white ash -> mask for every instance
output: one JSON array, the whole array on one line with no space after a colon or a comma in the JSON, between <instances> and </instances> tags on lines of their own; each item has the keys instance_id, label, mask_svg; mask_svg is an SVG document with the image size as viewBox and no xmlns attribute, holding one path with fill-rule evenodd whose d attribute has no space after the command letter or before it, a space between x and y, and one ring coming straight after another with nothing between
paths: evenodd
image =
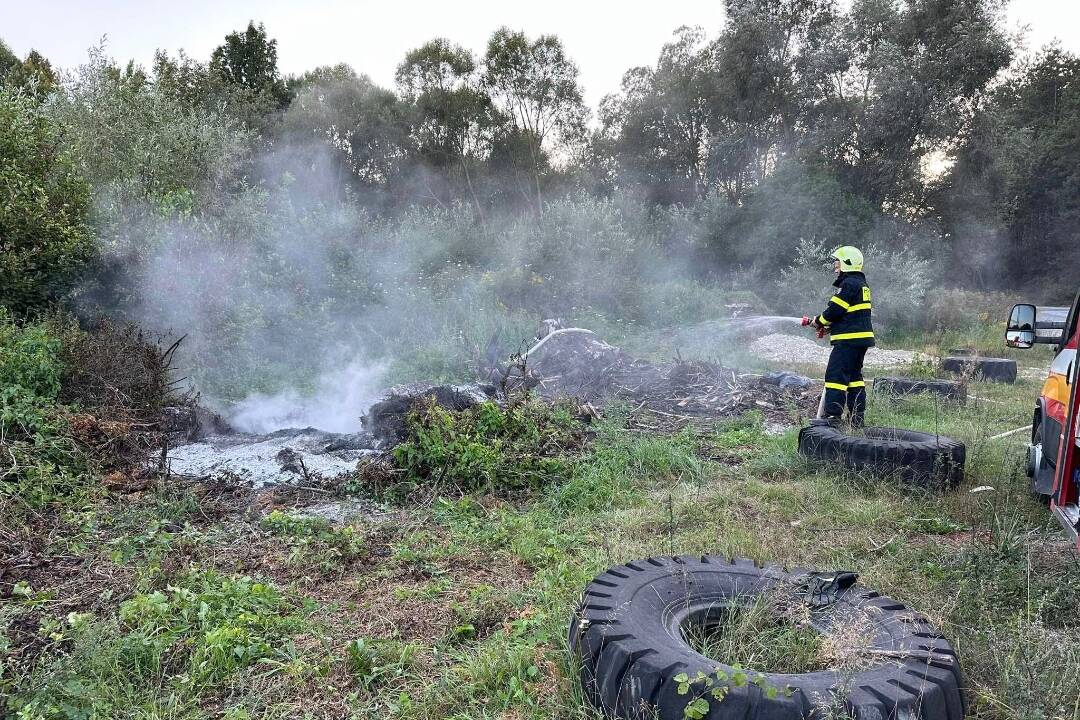
<instances>
[{"instance_id":1,"label":"white ash","mask_svg":"<svg viewBox=\"0 0 1080 720\"><path fill-rule=\"evenodd\" d=\"M316 477L333 478L354 470L360 458L372 452L370 438L364 435L345 435L324 432L313 428L281 430L267 435L236 434L210 436L199 442L170 448L168 455L170 473L198 477L230 475L252 483L256 487L287 483L301 484Z\"/></svg>"}]
</instances>

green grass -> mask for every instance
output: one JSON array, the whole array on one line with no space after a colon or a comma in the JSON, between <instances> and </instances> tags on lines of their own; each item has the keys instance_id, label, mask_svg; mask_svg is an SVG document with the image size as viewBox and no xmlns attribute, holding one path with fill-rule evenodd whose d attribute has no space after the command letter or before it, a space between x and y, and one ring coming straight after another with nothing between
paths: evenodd
<instances>
[{"instance_id":1,"label":"green grass","mask_svg":"<svg viewBox=\"0 0 1080 720\"><path fill-rule=\"evenodd\" d=\"M329 717L433 719L529 718L590 719L564 640L571 611L588 580L614 563L663 554L734 554L782 564L857 571L861 582L926 614L956 646L969 685L974 718L1076 718L1080 697L1080 564L1044 507L1030 497L1021 467L1025 434L993 440L995 434L1028 424L1039 382L1025 379L1013 386L974 384L967 407L918 396L893 403L872 397L869 423L937 431L968 443L968 477L960 487L941 494L806 461L795 454L795 431L767 436L753 414L707 433L659 435L630 431L619 411L608 412L584 450L563 457L555 480L511 496L488 492L489 482L421 504L399 503L390 522L355 521L343 527L299 519L285 509L262 520L243 511L204 517L193 488L156 488L133 500L99 504L93 513L60 513L41 526L21 514L4 516L18 538L50 536L54 569L31 572L25 585L0 605L0 695L9 697L3 712L22 718L264 718ZM710 654L758 670L787 659L809 669L821 653L805 629L763 614L743 616L733 631L711 643Z\"/></svg>"},{"instance_id":2,"label":"green grass","mask_svg":"<svg viewBox=\"0 0 1080 720\"><path fill-rule=\"evenodd\" d=\"M691 628L686 634L685 640L701 654L720 663L739 666L757 672L790 673L795 674L819 671L829 667L824 652L824 638L803 619L793 616L792 608L785 607L781 598L764 595L744 605L726 608L707 624Z\"/></svg>"}]
</instances>

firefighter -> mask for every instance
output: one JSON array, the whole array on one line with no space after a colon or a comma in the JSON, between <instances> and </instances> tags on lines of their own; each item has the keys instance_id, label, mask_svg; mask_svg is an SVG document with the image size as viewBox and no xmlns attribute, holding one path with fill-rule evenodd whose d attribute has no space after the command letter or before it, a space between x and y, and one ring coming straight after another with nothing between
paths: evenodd
<instances>
[{"instance_id":1,"label":"firefighter","mask_svg":"<svg viewBox=\"0 0 1080 720\"><path fill-rule=\"evenodd\" d=\"M856 247L842 245L830 255L837 278L833 283L837 290L825 309L814 321L815 326L829 333L832 349L825 375L825 393L822 417L831 421L839 421L847 407L851 425L856 428L863 427L866 402L866 394L862 371L866 350L875 344L871 318L871 292L863 272L863 255Z\"/></svg>"}]
</instances>

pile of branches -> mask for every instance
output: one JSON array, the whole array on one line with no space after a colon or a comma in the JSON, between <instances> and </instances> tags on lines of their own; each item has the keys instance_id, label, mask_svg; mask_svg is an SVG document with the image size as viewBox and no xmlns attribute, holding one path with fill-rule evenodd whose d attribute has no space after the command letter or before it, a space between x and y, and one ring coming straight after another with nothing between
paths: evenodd
<instances>
[{"instance_id":1,"label":"pile of branches","mask_svg":"<svg viewBox=\"0 0 1080 720\"><path fill-rule=\"evenodd\" d=\"M181 381L173 378L172 362L183 338L166 345L158 338L148 336L135 324L119 325L103 319L84 329L73 317L61 317L53 320L53 330L61 340L63 371L59 401L74 411L69 421L73 436L106 474L105 485L119 488L131 483L142 484L137 476L145 466L148 452L164 445L166 407L194 408L198 399L192 394L176 390Z\"/></svg>"},{"instance_id":2,"label":"pile of branches","mask_svg":"<svg viewBox=\"0 0 1080 720\"><path fill-rule=\"evenodd\" d=\"M163 348L161 339L148 336L135 324L119 325L102 319L84 331L72 319L58 326L62 347L64 370L60 400L64 404L75 405L103 420L150 424L159 422L164 407L180 400L173 391L178 382L172 379L172 360L183 338Z\"/></svg>"},{"instance_id":3,"label":"pile of branches","mask_svg":"<svg viewBox=\"0 0 1080 720\"><path fill-rule=\"evenodd\" d=\"M527 388L548 399L571 397L598 407L615 401L628 403L633 407L632 422L637 418L643 428L666 429L691 423L702 424L759 409L771 422L788 423L815 413L821 387L783 388L764 382L759 375L740 372L719 362L700 360L683 360L676 351L676 361L659 364L632 357L618 348L606 343L590 331L579 328L562 328L545 321L541 328L541 336L528 352L511 355L509 366L498 367L493 377L503 397Z\"/></svg>"},{"instance_id":4,"label":"pile of branches","mask_svg":"<svg viewBox=\"0 0 1080 720\"><path fill-rule=\"evenodd\" d=\"M785 389L763 382L760 375L745 373L717 362L678 359L663 366L637 362L628 367L616 369L611 398L625 400L634 404L633 416L642 417L652 415L660 426L672 425L672 421L688 422L713 420L737 416L751 410L760 410L770 421L791 423L795 416L816 410L819 389Z\"/></svg>"}]
</instances>

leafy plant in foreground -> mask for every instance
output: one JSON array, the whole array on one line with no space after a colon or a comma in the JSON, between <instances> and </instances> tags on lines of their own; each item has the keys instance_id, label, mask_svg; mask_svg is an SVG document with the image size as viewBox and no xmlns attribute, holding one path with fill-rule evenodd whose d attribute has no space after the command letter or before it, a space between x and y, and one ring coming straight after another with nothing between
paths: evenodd
<instances>
[{"instance_id":1,"label":"leafy plant in foreground","mask_svg":"<svg viewBox=\"0 0 1080 720\"><path fill-rule=\"evenodd\" d=\"M409 439L394 449L393 458L410 482L447 484L463 491L522 491L563 480L568 476L570 466L563 454L582 443L581 426L566 407L549 405L540 401L527 401L503 407L488 401L463 412L453 412L432 403L422 406L409 417Z\"/></svg>"}]
</instances>

